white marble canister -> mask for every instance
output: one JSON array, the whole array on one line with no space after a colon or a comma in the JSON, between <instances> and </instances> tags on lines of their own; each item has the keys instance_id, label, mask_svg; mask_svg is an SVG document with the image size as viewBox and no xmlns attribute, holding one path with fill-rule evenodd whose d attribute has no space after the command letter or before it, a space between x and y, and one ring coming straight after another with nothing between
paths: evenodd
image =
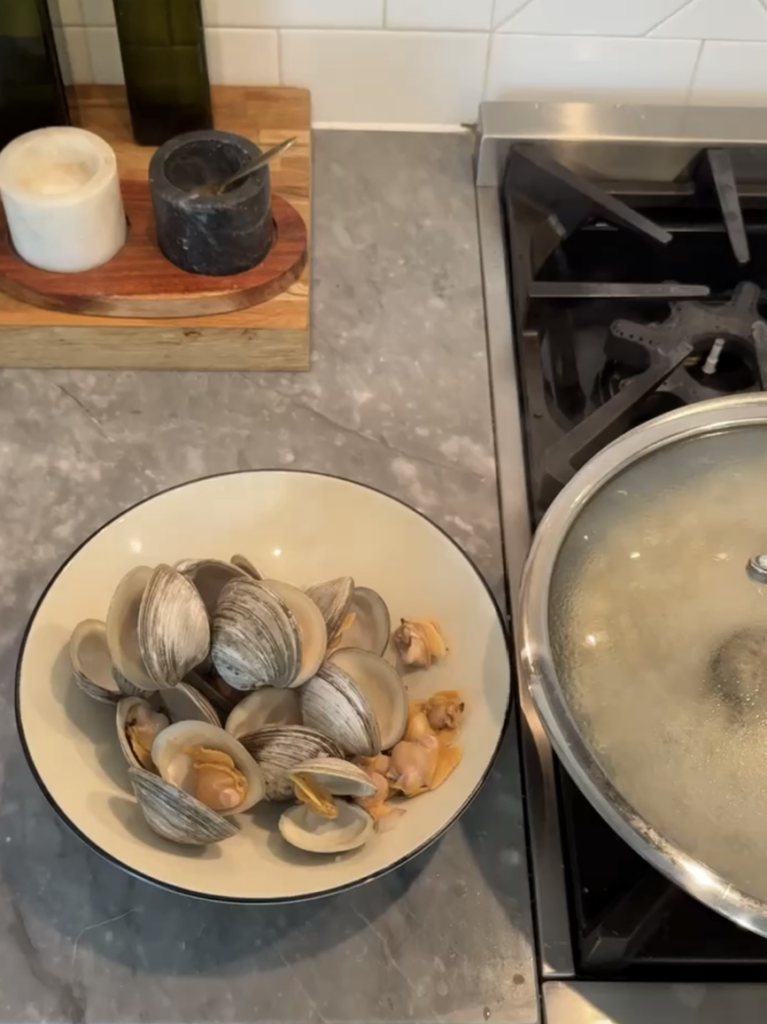
<instances>
[{"instance_id":1,"label":"white marble canister","mask_svg":"<svg viewBox=\"0 0 767 1024\"><path fill-rule=\"evenodd\" d=\"M17 252L27 263L45 270L67 273L83 272L108 262L125 244L127 228L114 151L106 142L91 132L74 127L50 127L31 132L14 139L0 154L0 192L12 240Z\"/></svg>"}]
</instances>

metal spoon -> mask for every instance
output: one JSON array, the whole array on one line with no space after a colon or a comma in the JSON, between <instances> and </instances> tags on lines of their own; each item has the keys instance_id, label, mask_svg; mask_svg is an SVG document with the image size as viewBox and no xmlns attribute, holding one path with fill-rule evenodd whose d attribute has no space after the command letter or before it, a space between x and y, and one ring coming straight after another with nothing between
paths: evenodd
<instances>
[{"instance_id":1,"label":"metal spoon","mask_svg":"<svg viewBox=\"0 0 767 1024\"><path fill-rule=\"evenodd\" d=\"M228 191L233 186L252 175L267 163L287 150L297 141L297 137L292 137L260 154L258 158L235 173L222 181L203 184L199 186L190 193L192 197L220 195Z\"/></svg>"}]
</instances>

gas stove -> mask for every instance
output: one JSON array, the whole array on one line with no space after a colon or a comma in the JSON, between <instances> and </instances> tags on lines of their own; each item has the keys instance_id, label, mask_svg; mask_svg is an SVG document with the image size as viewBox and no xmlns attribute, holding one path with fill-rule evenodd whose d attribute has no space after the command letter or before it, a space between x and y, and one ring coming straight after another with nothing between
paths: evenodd
<instances>
[{"instance_id":1,"label":"gas stove","mask_svg":"<svg viewBox=\"0 0 767 1024\"><path fill-rule=\"evenodd\" d=\"M589 458L628 429L659 414L704 399L767 387L767 114L759 110L493 103L483 105L477 159L477 190L503 524L512 617L517 612L520 576L533 530L560 489ZM689 897L632 851L590 806L556 760L525 688L520 686L520 725L543 1012L549 1021L665 1024L672 1021L763 1021L767 1016L767 940L739 928Z\"/></svg>"}]
</instances>

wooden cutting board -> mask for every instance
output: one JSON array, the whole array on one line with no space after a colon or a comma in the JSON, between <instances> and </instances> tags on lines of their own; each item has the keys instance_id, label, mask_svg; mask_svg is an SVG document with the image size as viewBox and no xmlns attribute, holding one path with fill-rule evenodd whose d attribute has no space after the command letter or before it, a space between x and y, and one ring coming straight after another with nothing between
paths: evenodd
<instances>
[{"instance_id":1,"label":"wooden cutting board","mask_svg":"<svg viewBox=\"0 0 767 1024\"><path fill-rule=\"evenodd\" d=\"M38 307L0 292L0 367L264 370L301 370L309 367L310 339L310 270L308 261L299 277L285 290L260 304L215 314L143 318L132 316L95 316ZM300 216L307 234L310 226L310 98L307 90L287 88L213 87L214 126L246 136L266 148L295 135L299 140L272 168L272 193L285 199ZM104 138L116 150L121 179L132 192L132 183L145 181L153 148L137 146L132 140L124 90L118 87L78 86L72 100L77 106L76 123Z\"/></svg>"}]
</instances>

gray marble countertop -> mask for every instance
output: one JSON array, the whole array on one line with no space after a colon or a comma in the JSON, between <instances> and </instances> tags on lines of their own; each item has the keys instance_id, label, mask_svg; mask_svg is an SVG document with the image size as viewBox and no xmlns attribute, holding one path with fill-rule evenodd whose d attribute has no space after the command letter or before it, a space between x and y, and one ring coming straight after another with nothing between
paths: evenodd
<instances>
[{"instance_id":1,"label":"gray marble countertop","mask_svg":"<svg viewBox=\"0 0 767 1024\"><path fill-rule=\"evenodd\" d=\"M347 894L290 907L252 908L206 904L165 892L133 879L96 855L63 825L37 789L20 750L11 709L15 663L24 623L50 575L69 552L105 520L146 495L200 475L251 467L290 466L336 473L377 486L416 506L449 531L480 566L500 599L502 595L502 562L469 137L464 136L322 133L315 138L314 356L311 373L296 375L6 371L0 373L0 656L2 668L0 747L0 1022L328 1021L534 1021L538 1015L516 737L512 729L492 776L470 809L443 839L404 868Z\"/></svg>"}]
</instances>

